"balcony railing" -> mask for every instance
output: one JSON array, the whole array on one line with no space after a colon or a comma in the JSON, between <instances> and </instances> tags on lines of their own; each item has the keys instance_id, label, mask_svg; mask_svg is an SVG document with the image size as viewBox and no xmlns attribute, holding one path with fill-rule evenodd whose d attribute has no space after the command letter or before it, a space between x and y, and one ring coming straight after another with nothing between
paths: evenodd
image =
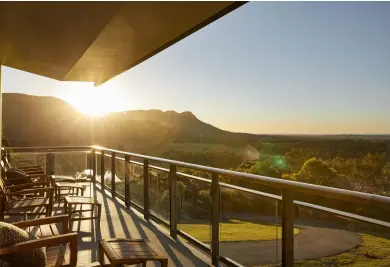
<instances>
[{"instance_id":1,"label":"balcony railing","mask_svg":"<svg viewBox=\"0 0 390 267\"><path fill-rule=\"evenodd\" d=\"M330 208L305 201L299 201L294 197L298 194L304 194L310 196L320 196L327 199L334 199L349 203L374 205L390 204L390 197L383 196L280 179L226 170L127 152L96 146L85 146L81 147L30 147L4 148L13 155L22 154L41 153L48 174L58 173L55 162L60 159L60 154L73 153L85 154L86 168L92 170L92 180L95 181L113 197L124 201L126 207L132 207L141 212L146 220L152 220L168 228L171 236L175 239L179 236L211 254L212 263L216 265L220 261L230 266L243 266L234 260L220 252L221 230L221 218L223 202L220 197L230 190L253 196L259 202L249 203L249 205L262 205L263 200L271 204L276 220L275 244L276 264L280 263L284 266L294 266L294 248L298 248L294 241L296 230L296 209L306 209L321 214L339 218L347 222L360 222L377 227L381 227L387 231L390 227L390 223L376 218L365 216ZM179 204L179 183L182 179L194 183L201 184L209 198L211 206L204 216L209 221L211 238L207 240L198 240L182 227L179 221L184 210ZM243 179L249 180L270 188L279 189L281 194L273 194L238 186L228 182L221 181L223 176L238 180ZM161 205L161 192L159 182L165 182L169 192L169 197L167 203ZM181 171L182 168L194 170L207 174L207 178L187 174ZM162 174L168 179L160 180L153 186L151 178L151 172ZM124 187L118 188L117 180L118 174L124 181ZM278 235L278 228L279 222L281 229L281 243L279 249ZM159 206L167 205L165 212L160 212ZM107 170L111 171L109 182L107 185ZM131 182L137 176L140 182L136 184ZM281 254L281 262L278 262L279 250ZM100 179L96 178L100 172ZM153 205L157 201L159 205ZM138 171L133 170L138 167Z\"/></svg>"}]
</instances>

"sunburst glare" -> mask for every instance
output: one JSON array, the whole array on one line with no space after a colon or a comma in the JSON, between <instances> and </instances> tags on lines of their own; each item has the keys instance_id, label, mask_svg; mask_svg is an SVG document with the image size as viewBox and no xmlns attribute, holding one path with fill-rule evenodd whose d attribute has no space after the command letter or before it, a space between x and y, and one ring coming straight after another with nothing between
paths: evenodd
<instances>
[{"instance_id":1,"label":"sunburst glare","mask_svg":"<svg viewBox=\"0 0 390 267\"><path fill-rule=\"evenodd\" d=\"M102 116L108 113L113 112L117 112L127 110L129 109L129 100L125 100L122 94L116 90L112 88L104 87L95 87L90 83L68 83L66 87L70 87L64 96L61 97L74 107L78 109L82 113L86 115L95 116Z\"/></svg>"}]
</instances>

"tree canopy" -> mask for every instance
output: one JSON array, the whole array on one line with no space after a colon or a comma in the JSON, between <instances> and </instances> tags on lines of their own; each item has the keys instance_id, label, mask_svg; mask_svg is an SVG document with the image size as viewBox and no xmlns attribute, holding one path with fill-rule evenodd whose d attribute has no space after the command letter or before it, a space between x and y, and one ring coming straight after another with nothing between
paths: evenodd
<instances>
[{"instance_id":1,"label":"tree canopy","mask_svg":"<svg viewBox=\"0 0 390 267\"><path fill-rule=\"evenodd\" d=\"M302 182L312 183L320 185L331 186L336 186L338 180L342 179L342 175L341 175L334 169L328 166L323 160L319 159L313 157L313 158L308 159L297 173L287 174L284 175L283 178L294 180Z\"/></svg>"}]
</instances>

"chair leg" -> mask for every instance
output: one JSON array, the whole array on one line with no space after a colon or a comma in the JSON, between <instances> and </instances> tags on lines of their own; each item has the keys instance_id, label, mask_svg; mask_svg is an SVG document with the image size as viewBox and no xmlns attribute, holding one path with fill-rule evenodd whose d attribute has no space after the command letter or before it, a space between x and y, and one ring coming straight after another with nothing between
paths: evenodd
<instances>
[{"instance_id":1,"label":"chair leg","mask_svg":"<svg viewBox=\"0 0 390 267\"><path fill-rule=\"evenodd\" d=\"M101 205L99 205L101 204L97 205L98 211L98 222L100 226L101 214Z\"/></svg>"},{"instance_id":2,"label":"chair leg","mask_svg":"<svg viewBox=\"0 0 390 267\"><path fill-rule=\"evenodd\" d=\"M52 209L51 205L47 205L45 206L46 210L46 215L47 217L51 217L52 213Z\"/></svg>"},{"instance_id":3,"label":"chair leg","mask_svg":"<svg viewBox=\"0 0 390 267\"><path fill-rule=\"evenodd\" d=\"M104 252L102 247L100 243L99 244L99 264L100 262L101 266L104 266Z\"/></svg>"},{"instance_id":4,"label":"chair leg","mask_svg":"<svg viewBox=\"0 0 390 267\"><path fill-rule=\"evenodd\" d=\"M52 216L53 200L53 193L52 191L49 195L48 193L49 202L47 206L46 207L46 213L47 217L51 217Z\"/></svg>"},{"instance_id":5,"label":"chair leg","mask_svg":"<svg viewBox=\"0 0 390 267\"><path fill-rule=\"evenodd\" d=\"M60 190L62 190L58 187L56 187L56 202L57 200L59 204L60 201Z\"/></svg>"},{"instance_id":6,"label":"chair leg","mask_svg":"<svg viewBox=\"0 0 390 267\"><path fill-rule=\"evenodd\" d=\"M69 230L72 231L72 205L70 204L68 204L68 208L69 224Z\"/></svg>"},{"instance_id":7,"label":"chair leg","mask_svg":"<svg viewBox=\"0 0 390 267\"><path fill-rule=\"evenodd\" d=\"M54 201L57 201L57 197L58 193L57 190L58 190L54 183L53 184L54 191L53 198L54 196Z\"/></svg>"}]
</instances>

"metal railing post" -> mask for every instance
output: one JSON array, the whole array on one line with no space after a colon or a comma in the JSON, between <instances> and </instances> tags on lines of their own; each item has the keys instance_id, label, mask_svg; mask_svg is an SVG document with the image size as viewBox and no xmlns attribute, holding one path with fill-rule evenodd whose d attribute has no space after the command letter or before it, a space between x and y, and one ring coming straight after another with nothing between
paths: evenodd
<instances>
[{"instance_id":1,"label":"metal railing post","mask_svg":"<svg viewBox=\"0 0 390 267\"><path fill-rule=\"evenodd\" d=\"M125 204L128 209L130 206L131 201L130 198L130 176L129 169L130 159L128 155L126 155L125 158L125 164L124 162L125 170Z\"/></svg>"},{"instance_id":2,"label":"metal railing post","mask_svg":"<svg viewBox=\"0 0 390 267\"><path fill-rule=\"evenodd\" d=\"M115 179L116 174L115 173L115 166L116 154L117 153L113 152L111 154L111 190L112 198L115 198L116 196Z\"/></svg>"},{"instance_id":3,"label":"metal railing post","mask_svg":"<svg viewBox=\"0 0 390 267\"><path fill-rule=\"evenodd\" d=\"M54 175L55 174L56 160L56 156L55 152L52 151L51 154L51 175Z\"/></svg>"},{"instance_id":4,"label":"metal railing post","mask_svg":"<svg viewBox=\"0 0 390 267\"><path fill-rule=\"evenodd\" d=\"M144 159L143 168L144 189L144 219L148 221L150 216L149 215L149 163L147 159Z\"/></svg>"},{"instance_id":5,"label":"metal railing post","mask_svg":"<svg viewBox=\"0 0 390 267\"><path fill-rule=\"evenodd\" d=\"M101 166L100 167L101 171L100 169L101 177L101 187L103 194L104 192L104 185L105 187L104 181L105 183L104 178L105 171L104 162L105 158L103 149L101 152Z\"/></svg>"},{"instance_id":6,"label":"metal railing post","mask_svg":"<svg viewBox=\"0 0 390 267\"><path fill-rule=\"evenodd\" d=\"M294 210L293 195L292 191L287 189L283 189L282 194L282 267L292 267L294 264Z\"/></svg>"},{"instance_id":7,"label":"metal railing post","mask_svg":"<svg viewBox=\"0 0 390 267\"><path fill-rule=\"evenodd\" d=\"M86 169L90 171L88 171L89 175L90 176L91 176L92 164L90 163L92 163L91 159L92 153L92 151L88 151L90 152L87 152L86 157Z\"/></svg>"},{"instance_id":8,"label":"metal railing post","mask_svg":"<svg viewBox=\"0 0 390 267\"><path fill-rule=\"evenodd\" d=\"M177 239L177 213L176 215L177 209L177 197L176 199L177 193L177 183L176 170L176 166L174 165L170 165L170 171L169 175L170 189L170 236L175 239Z\"/></svg>"},{"instance_id":9,"label":"metal railing post","mask_svg":"<svg viewBox=\"0 0 390 267\"><path fill-rule=\"evenodd\" d=\"M91 152L92 162L92 180L95 184L96 180L96 175L97 163L96 165L97 161L97 154L96 156L95 151L94 148Z\"/></svg>"},{"instance_id":10,"label":"metal railing post","mask_svg":"<svg viewBox=\"0 0 390 267\"><path fill-rule=\"evenodd\" d=\"M46 166L46 181L49 180L50 180L51 172L51 152L47 152L49 153L46 153L46 158L45 162Z\"/></svg>"},{"instance_id":11,"label":"metal railing post","mask_svg":"<svg viewBox=\"0 0 390 267\"><path fill-rule=\"evenodd\" d=\"M211 211L211 242L212 240L211 248L212 264L217 266L219 263L219 234L220 212L220 194L219 179L219 175L215 173L212 174L211 193L211 198L212 202Z\"/></svg>"}]
</instances>

